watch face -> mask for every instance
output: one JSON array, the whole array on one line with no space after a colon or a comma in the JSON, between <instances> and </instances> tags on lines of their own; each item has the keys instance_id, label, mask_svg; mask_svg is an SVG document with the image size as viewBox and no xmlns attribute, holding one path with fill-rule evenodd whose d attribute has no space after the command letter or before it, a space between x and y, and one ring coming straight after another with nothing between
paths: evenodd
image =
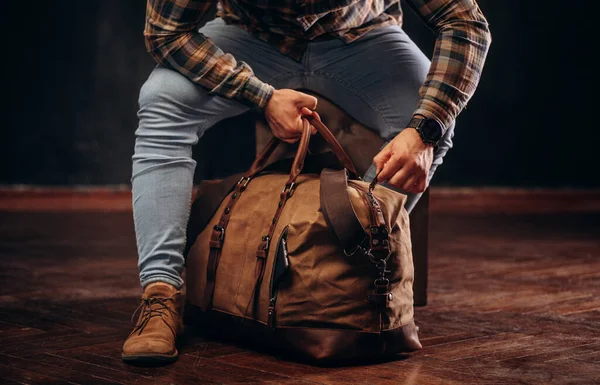
<instances>
[{"instance_id":1,"label":"watch face","mask_svg":"<svg viewBox=\"0 0 600 385\"><path fill-rule=\"evenodd\" d=\"M426 119L421 126L421 130L424 136L428 140L435 142L439 141L441 139L443 130L441 124L434 119Z\"/></svg>"}]
</instances>

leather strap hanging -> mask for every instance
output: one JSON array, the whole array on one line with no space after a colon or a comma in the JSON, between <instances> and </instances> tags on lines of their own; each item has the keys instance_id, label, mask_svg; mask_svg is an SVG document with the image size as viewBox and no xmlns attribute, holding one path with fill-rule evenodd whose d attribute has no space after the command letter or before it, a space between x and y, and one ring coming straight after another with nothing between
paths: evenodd
<instances>
[{"instance_id":1,"label":"leather strap hanging","mask_svg":"<svg viewBox=\"0 0 600 385\"><path fill-rule=\"evenodd\" d=\"M366 235L362 225L357 217L347 192L348 182L348 176L346 170L338 170L324 169L320 176L320 199L321 205L325 219L334 232L340 243L345 250L355 247Z\"/></svg>"},{"instance_id":2,"label":"leather strap hanging","mask_svg":"<svg viewBox=\"0 0 600 385\"><path fill-rule=\"evenodd\" d=\"M271 242L273 238L276 226L287 201L292 196L295 186L296 179L301 172L303 168L308 149L311 133L311 126L307 119L303 119L303 133L300 140L296 156L292 165L289 177L280 194L280 200L276 211L269 227L267 235L263 236L256 252L257 261L255 275L255 283L251 297L245 311L246 315L252 301L256 298L255 295L263 279L265 270L265 266Z\"/></svg>"},{"instance_id":3,"label":"leather strap hanging","mask_svg":"<svg viewBox=\"0 0 600 385\"><path fill-rule=\"evenodd\" d=\"M239 180L235 186L235 190L231 195L228 203L223 211L219 220L218 224L214 226L209 243L210 248L207 271L206 282L206 288L203 294L200 305L203 311L207 311L211 305L214 292L216 273L228 223L233 209L242 194L253 177L265 168L267 161L281 142L274 136L257 157L249 169Z\"/></svg>"},{"instance_id":4,"label":"leather strap hanging","mask_svg":"<svg viewBox=\"0 0 600 385\"><path fill-rule=\"evenodd\" d=\"M206 282L206 288L203 294L200 305L203 311L207 311L210 307L214 291L216 274L220 255L231 213L239 198L246 188L251 179L244 175L237 183L234 191L231 195L228 203L223 211L219 220L218 224L214 226L209 243L210 248L208 262Z\"/></svg>"},{"instance_id":5,"label":"leather strap hanging","mask_svg":"<svg viewBox=\"0 0 600 385\"><path fill-rule=\"evenodd\" d=\"M190 211L190 220L187 227L186 236L187 241L184 253L184 257L188 255L190 249L198 235L205 228L216 211L226 197L235 187L237 183L245 173L237 173L227 178L216 184L208 184L200 195L195 199Z\"/></svg>"}]
</instances>

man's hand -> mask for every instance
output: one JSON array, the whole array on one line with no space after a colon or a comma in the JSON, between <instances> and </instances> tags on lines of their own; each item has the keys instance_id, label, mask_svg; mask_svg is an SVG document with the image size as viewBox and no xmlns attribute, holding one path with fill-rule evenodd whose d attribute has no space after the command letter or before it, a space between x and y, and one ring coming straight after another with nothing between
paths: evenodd
<instances>
[{"instance_id":1,"label":"man's hand","mask_svg":"<svg viewBox=\"0 0 600 385\"><path fill-rule=\"evenodd\" d=\"M301 117L304 115L310 115L317 105L317 99L313 96L289 89L283 89L281 90L275 90L269 101L265 110L265 117L271 130L276 137L286 142L291 143L298 141L302 133L302 121ZM317 132L312 126L312 134Z\"/></svg>"},{"instance_id":2,"label":"man's hand","mask_svg":"<svg viewBox=\"0 0 600 385\"><path fill-rule=\"evenodd\" d=\"M427 179L433 158L433 146L424 143L416 130L412 128L406 128L384 147L382 151L376 155L373 161L377 168L377 173L383 169L377 178L379 182L387 182L390 186L401 189L407 192L417 193L422 192L427 188Z\"/></svg>"}]
</instances>

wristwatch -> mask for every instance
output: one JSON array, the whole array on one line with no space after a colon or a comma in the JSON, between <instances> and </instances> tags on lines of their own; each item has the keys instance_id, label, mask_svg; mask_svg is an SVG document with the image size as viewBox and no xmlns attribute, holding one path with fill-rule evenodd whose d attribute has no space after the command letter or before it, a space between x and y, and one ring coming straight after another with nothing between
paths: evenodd
<instances>
[{"instance_id":1,"label":"wristwatch","mask_svg":"<svg viewBox=\"0 0 600 385\"><path fill-rule=\"evenodd\" d=\"M409 123L407 127L410 128L414 128L419 134L423 142L430 145L436 146L439 140L442 138L444 131L442 124L435 119L428 118L424 117L413 117Z\"/></svg>"}]
</instances>

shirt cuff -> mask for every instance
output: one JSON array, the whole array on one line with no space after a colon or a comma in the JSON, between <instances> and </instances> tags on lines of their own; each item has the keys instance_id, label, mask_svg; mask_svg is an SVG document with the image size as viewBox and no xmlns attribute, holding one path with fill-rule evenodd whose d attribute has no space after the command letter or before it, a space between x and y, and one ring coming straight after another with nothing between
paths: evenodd
<instances>
[{"instance_id":1,"label":"shirt cuff","mask_svg":"<svg viewBox=\"0 0 600 385\"><path fill-rule=\"evenodd\" d=\"M259 80L256 76L251 76L243 87L240 99L251 107L259 111L264 111L273 93L274 89L272 86Z\"/></svg>"},{"instance_id":2,"label":"shirt cuff","mask_svg":"<svg viewBox=\"0 0 600 385\"><path fill-rule=\"evenodd\" d=\"M446 109L442 107L436 103L426 99L422 99L419 103L416 110L414 111L413 115L422 115L428 118L436 120L442 124L444 132L445 133L450 126L454 120L454 117L449 114Z\"/></svg>"}]
</instances>

